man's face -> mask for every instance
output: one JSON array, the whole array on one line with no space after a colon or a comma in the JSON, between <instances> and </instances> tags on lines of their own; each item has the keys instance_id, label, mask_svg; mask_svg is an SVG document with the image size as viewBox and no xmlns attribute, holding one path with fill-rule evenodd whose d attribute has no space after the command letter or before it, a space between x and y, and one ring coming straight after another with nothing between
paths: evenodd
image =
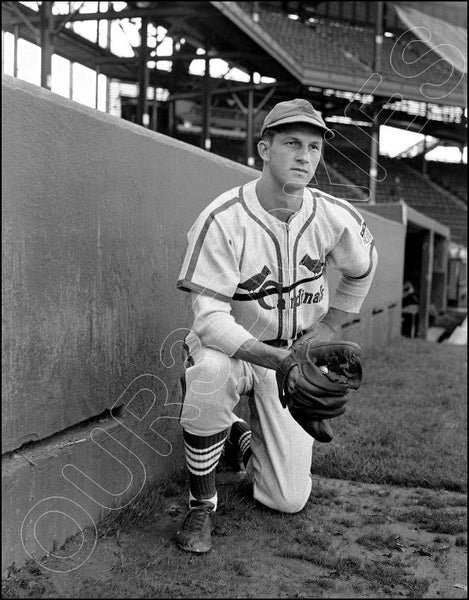
<instances>
[{"instance_id":1,"label":"man's face","mask_svg":"<svg viewBox=\"0 0 469 600\"><path fill-rule=\"evenodd\" d=\"M264 142L265 146L261 154L267 168L269 169L272 177L282 188L285 193L293 192L306 186L314 175L320 159L323 140L321 131L309 126L300 124L293 124L286 129L280 130L270 142Z\"/></svg>"}]
</instances>

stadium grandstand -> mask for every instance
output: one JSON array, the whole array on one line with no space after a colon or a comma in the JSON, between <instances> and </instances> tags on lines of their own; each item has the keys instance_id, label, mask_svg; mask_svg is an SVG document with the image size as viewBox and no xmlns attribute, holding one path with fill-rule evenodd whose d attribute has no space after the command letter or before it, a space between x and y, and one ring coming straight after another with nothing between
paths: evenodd
<instances>
[{"instance_id":1,"label":"stadium grandstand","mask_svg":"<svg viewBox=\"0 0 469 600\"><path fill-rule=\"evenodd\" d=\"M261 165L254 151L262 120L276 102L294 97L307 97L321 112L337 135L326 143L323 160L311 184L331 194L380 211L380 206L406 205L450 229L449 260L462 261L456 295L449 299L455 305L465 302L465 268L467 252L467 192L466 161L467 141L466 4L462 2L196 2L2 2L2 40L14 49L10 74L18 76L18 41L23 40L41 47L40 85L52 90L52 56L68 60L72 70L77 63L94 71L96 84L95 106L120 117L258 169ZM379 137L384 126L420 135L420 140L392 155L385 153ZM133 26L138 35L126 56L115 50L114 36ZM432 150L450 147L459 151L459 163L431 159ZM105 82L102 102L98 97L101 79ZM84 33L86 24L94 26L94 34ZM63 92L73 98L71 75L69 90Z\"/></svg>"},{"instance_id":2,"label":"stadium grandstand","mask_svg":"<svg viewBox=\"0 0 469 600\"><path fill-rule=\"evenodd\" d=\"M336 136L325 140L319 166L310 184L335 198L347 199L362 214L360 240L371 249L370 231L380 258L371 287L358 313L347 313L335 339L356 342L374 363L377 382L419 410L435 387L446 421L446 430L430 409L428 426L444 443L442 460L452 467L449 449L461 454L452 432L463 422L449 391L454 382L462 398L462 353L446 344L467 345L467 99L466 2L333 2L291 1L240 2L200 1L136 2L2 2L2 305L3 309L2 466L2 576L6 578L6 597L53 597L52 582L70 597L91 596L98 582L105 597L112 595L115 566L122 574L124 596L152 597L167 587L158 562L153 583L148 579L144 561L165 552L182 506L170 477L184 465L184 443L179 418L184 397L183 345L194 316L190 296L177 290L177 279L187 247L187 233L197 217L218 194L254 180L263 166L256 149L264 117L280 101L306 97L321 113ZM337 288L341 273L332 267L327 273L328 295L316 273L314 249L297 261L312 270L318 295L266 278L277 304L295 320L298 302L319 302L320 312ZM109 530L118 545L123 522L131 515L139 541L144 532L153 546L123 553L107 546ZM426 376L438 358L431 343L442 343L436 351L455 363L443 383ZM462 579L440 569L447 587L431 588L463 598ZM421 354L414 366L406 364L408 377L395 376L404 346ZM397 411L395 423L381 422L382 444L398 429L407 416ZM243 251L243 264L255 274L270 268ZM408 596L424 589L414 573L408 573ZM141 518L140 507L163 526L156 532ZM453 535L460 554L466 549L465 535ZM377 593L405 594L392 584ZM289 236L294 258L304 226L295 240ZM421 581L434 581L431 556L428 574ZM375 404L377 386L371 385L368 398ZM109 578L96 581L97 572L107 571ZM306 591L320 590L306 578ZM315 227L315 209L305 225ZM171 504L171 511L162 508L161 497ZM421 526L425 546L430 534ZM216 246L213 261L222 265ZM154 532L163 536L156 549ZM273 233L260 217L258 224ZM363 575L367 561L355 573Z\"/></svg>"}]
</instances>

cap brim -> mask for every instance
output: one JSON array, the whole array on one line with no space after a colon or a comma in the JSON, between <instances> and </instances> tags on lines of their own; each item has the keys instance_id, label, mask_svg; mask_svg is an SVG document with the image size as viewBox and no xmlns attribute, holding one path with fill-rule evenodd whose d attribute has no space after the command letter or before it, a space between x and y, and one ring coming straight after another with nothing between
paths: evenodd
<instances>
[{"instance_id":1,"label":"cap brim","mask_svg":"<svg viewBox=\"0 0 469 600\"><path fill-rule=\"evenodd\" d=\"M261 134L262 135L266 129L279 126L284 124L295 123L306 123L311 125L329 134L328 137L331 138L335 136L334 132L326 126L322 124L313 118L309 118L308 116L293 116L289 117L286 117L272 123L262 129Z\"/></svg>"}]
</instances>

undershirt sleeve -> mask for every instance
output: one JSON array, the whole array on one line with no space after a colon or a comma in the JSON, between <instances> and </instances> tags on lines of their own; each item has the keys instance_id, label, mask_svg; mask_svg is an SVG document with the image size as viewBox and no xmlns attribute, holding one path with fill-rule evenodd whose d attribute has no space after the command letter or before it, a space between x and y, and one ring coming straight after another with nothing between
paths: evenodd
<instances>
[{"instance_id":1,"label":"undershirt sleeve","mask_svg":"<svg viewBox=\"0 0 469 600\"><path fill-rule=\"evenodd\" d=\"M233 356L244 342L254 337L244 327L237 323L231 313L231 307L228 302L206 295L191 292L191 301L194 314L194 322L192 327L204 346L216 349L223 352L229 356Z\"/></svg>"}]
</instances>

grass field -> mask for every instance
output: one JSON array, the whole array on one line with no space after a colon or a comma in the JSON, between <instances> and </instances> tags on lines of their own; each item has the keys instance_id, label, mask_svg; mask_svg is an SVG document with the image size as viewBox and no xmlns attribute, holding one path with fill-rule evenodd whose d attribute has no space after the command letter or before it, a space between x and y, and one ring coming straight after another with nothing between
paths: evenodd
<instances>
[{"instance_id":1,"label":"grass field","mask_svg":"<svg viewBox=\"0 0 469 600\"><path fill-rule=\"evenodd\" d=\"M321 476L375 483L388 483L406 486L417 486L467 492L467 383L466 346L430 343L424 340L403 338L385 348L366 352L363 358L364 381L360 391L351 394L345 415L331 422L337 435L330 444L316 444L313 453L313 472Z\"/></svg>"},{"instance_id":2,"label":"grass field","mask_svg":"<svg viewBox=\"0 0 469 600\"><path fill-rule=\"evenodd\" d=\"M187 476L184 469L163 482L147 486L132 505L110 514L99 526L99 541L94 553L85 565L74 571L73 553L80 547L80 536L71 539L56 557L48 557L39 565L32 562L20 569L12 568L1 586L4 598L299 598L467 598L466 453L467 449L466 348L403 338L383 349L366 352L363 358L364 382L360 391L352 395L345 415L333 421L335 436L330 444L316 444L313 451L313 490L305 510L291 516L267 509L254 501L248 481L220 471L218 482L219 498L213 551L199 557L177 550L172 537L182 521L187 503ZM55 563L69 566L69 573L56 575L53 571Z\"/></svg>"}]
</instances>

